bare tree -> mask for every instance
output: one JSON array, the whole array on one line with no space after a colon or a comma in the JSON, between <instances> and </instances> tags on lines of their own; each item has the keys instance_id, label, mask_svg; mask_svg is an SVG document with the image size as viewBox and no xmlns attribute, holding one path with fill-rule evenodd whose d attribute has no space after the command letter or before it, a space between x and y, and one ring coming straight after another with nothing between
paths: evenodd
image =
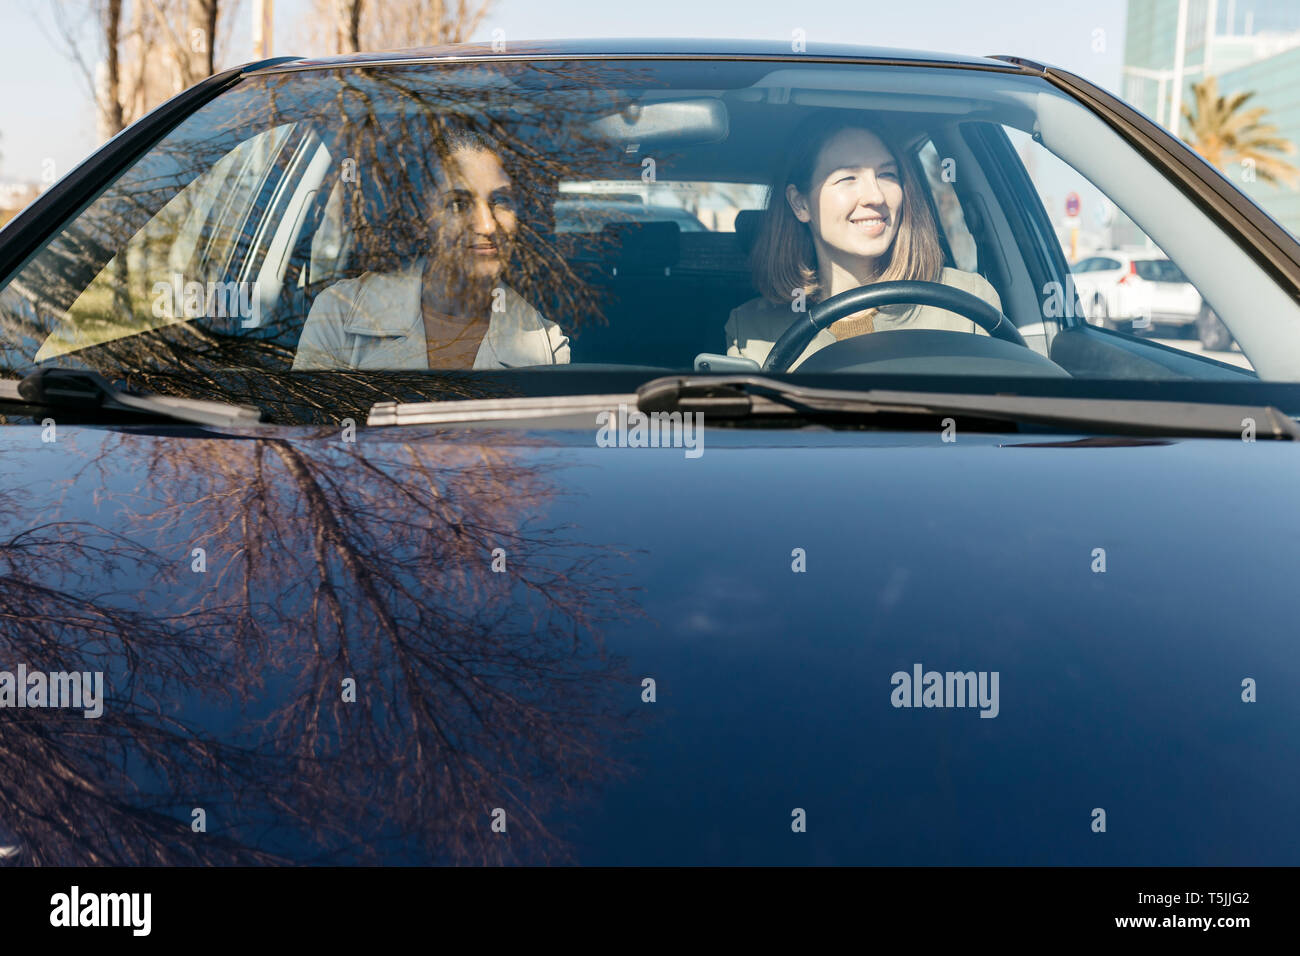
<instances>
[{"instance_id":1,"label":"bare tree","mask_svg":"<svg viewBox=\"0 0 1300 956\"><path fill-rule=\"evenodd\" d=\"M150 0L150 10L161 29L159 33L169 51L180 81L181 89L190 86L215 72L215 42L218 16L221 9L220 0Z\"/></svg>"},{"instance_id":2,"label":"bare tree","mask_svg":"<svg viewBox=\"0 0 1300 956\"><path fill-rule=\"evenodd\" d=\"M121 21L123 0L109 0L101 15L104 49L106 54L105 93L104 101L99 104L106 129L113 136L125 126L121 92Z\"/></svg>"},{"instance_id":3,"label":"bare tree","mask_svg":"<svg viewBox=\"0 0 1300 956\"><path fill-rule=\"evenodd\" d=\"M492 0L387 0L382 4L367 4L362 0L313 0L312 10L307 19L308 45L315 46L324 43L329 53L346 53L368 50L398 49L467 41L482 23L492 4Z\"/></svg>"},{"instance_id":4,"label":"bare tree","mask_svg":"<svg viewBox=\"0 0 1300 956\"><path fill-rule=\"evenodd\" d=\"M385 5L382 17L371 17L365 25L365 41L368 49L390 49L426 46L467 41L479 27L491 6L490 0L401 0L401 2Z\"/></svg>"},{"instance_id":5,"label":"bare tree","mask_svg":"<svg viewBox=\"0 0 1300 956\"><path fill-rule=\"evenodd\" d=\"M339 53L357 52L360 48L360 24L365 0L333 0L336 26L336 42Z\"/></svg>"},{"instance_id":6,"label":"bare tree","mask_svg":"<svg viewBox=\"0 0 1300 956\"><path fill-rule=\"evenodd\" d=\"M215 56L215 39L220 9L218 0L189 0L188 9L190 68L196 79L211 75L216 72Z\"/></svg>"},{"instance_id":7,"label":"bare tree","mask_svg":"<svg viewBox=\"0 0 1300 956\"><path fill-rule=\"evenodd\" d=\"M215 72L218 60L217 47L227 41L230 26L243 0L78 0L52 6L52 15L58 39L82 75L95 100L101 137L109 138L171 96ZM93 24L90 39L85 26Z\"/></svg>"}]
</instances>

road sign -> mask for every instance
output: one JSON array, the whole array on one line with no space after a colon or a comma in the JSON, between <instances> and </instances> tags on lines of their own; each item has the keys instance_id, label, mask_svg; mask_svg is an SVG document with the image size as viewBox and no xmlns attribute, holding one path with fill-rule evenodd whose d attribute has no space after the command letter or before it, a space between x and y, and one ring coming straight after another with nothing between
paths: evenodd
<instances>
[{"instance_id":1,"label":"road sign","mask_svg":"<svg viewBox=\"0 0 1300 956\"><path fill-rule=\"evenodd\" d=\"M1067 195L1065 205L1066 215L1071 218L1078 218L1080 210L1080 199L1077 193L1072 192Z\"/></svg>"}]
</instances>

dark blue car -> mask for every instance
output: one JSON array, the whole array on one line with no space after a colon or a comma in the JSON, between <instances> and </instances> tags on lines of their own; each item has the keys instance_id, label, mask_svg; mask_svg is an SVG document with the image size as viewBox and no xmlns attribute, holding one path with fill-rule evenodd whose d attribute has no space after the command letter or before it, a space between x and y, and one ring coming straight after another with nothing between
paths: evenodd
<instances>
[{"instance_id":1,"label":"dark blue car","mask_svg":"<svg viewBox=\"0 0 1300 956\"><path fill-rule=\"evenodd\" d=\"M204 80L120 134L0 232L0 852L6 863L378 863L1251 865L1300 863L1295 765L1300 757L1300 672L1290 588L1300 550L1300 511L1287 506L1300 474L1300 245L1226 179L1151 121L1079 77L1023 59L670 41L464 47L255 64ZM1069 262L1122 246L1171 259L1230 334L1217 352L1180 330L1089 325ZM556 206L575 191L661 211L557 229ZM1067 192L1084 210L1061 218Z\"/></svg>"}]
</instances>

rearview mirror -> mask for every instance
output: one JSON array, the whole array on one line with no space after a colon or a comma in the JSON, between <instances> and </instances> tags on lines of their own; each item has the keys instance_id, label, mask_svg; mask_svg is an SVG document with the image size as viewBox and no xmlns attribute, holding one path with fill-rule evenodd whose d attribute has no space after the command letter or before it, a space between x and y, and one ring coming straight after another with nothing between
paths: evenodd
<instances>
[{"instance_id":1,"label":"rearview mirror","mask_svg":"<svg viewBox=\"0 0 1300 956\"><path fill-rule=\"evenodd\" d=\"M729 129L728 113L725 104L714 98L699 98L695 99L630 104L618 113L608 115L593 122L591 127L595 133L609 139L621 142L644 144L652 143L697 144L721 142L727 136Z\"/></svg>"}]
</instances>

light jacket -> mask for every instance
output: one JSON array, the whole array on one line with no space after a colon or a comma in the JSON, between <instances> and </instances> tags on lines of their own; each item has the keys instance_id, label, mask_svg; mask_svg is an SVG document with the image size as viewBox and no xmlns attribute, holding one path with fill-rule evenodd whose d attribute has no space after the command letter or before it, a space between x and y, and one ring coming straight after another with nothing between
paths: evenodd
<instances>
[{"instance_id":1,"label":"light jacket","mask_svg":"<svg viewBox=\"0 0 1300 956\"><path fill-rule=\"evenodd\" d=\"M727 355L748 357L762 363L777 340L798 316L789 305L772 303L761 297L746 302L732 311L725 327ZM881 307L873 317L876 331L907 329L931 329L970 332L987 335L985 330L967 318L936 307L920 305L897 304ZM945 267L941 276L941 283L972 293L1001 310L1000 298L992 286L981 275ZM791 368L795 369L812 354L838 340L832 332L823 328L812 340Z\"/></svg>"},{"instance_id":2,"label":"light jacket","mask_svg":"<svg viewBox=\"0 0 1300 956\"><path fill-rule=\"evenodd\" d=\"M320 292L303 327L292 368L300 370L323 369L398 370L428 369L427 346L421 307L421 278L424 262L419 262L409 270L397 273L367 273L355 279L343 280ZM569 337L508 286L504 286L503 311L493 311L472 367L476 369L509 368L569 363Z\"/></svg>"}]
</instances>

